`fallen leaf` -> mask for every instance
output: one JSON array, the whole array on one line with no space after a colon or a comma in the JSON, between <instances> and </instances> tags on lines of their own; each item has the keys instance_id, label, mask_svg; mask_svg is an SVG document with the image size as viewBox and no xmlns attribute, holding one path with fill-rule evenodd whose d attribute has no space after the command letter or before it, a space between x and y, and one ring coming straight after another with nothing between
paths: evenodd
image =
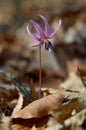
<instances>
[{"instance_id":1,"label":"fallen leaf","mask_svg":"<svg viewBox=\"0 0 86 130\"><path fill-rule=\"evenodd\" d=\"M36 128L35 124L34 126L33 124L32 128L27 127L22 125L16 124L15 124L11 126L12 130L44 130L44 128L42 127Z\"/></svg>"},{"instance_id":2,"label":"fallen leaf","mask_svg":"<svg viewBox=\"0 0 86 130\"><path fill-rule=\"evenodd\" d=\"M62 106L60 110L58 112L56 111L57 112L53 111L55 112L51 115L54 115L52 116L56 118L59 123L63 123L63 122L74 114L75 114L80 111L86 107L84 104L85 103L81 103L77 101L71 101L67 104Z\"/></svg>"},{"instance_id":3,"label":"fallen leaf","mask_svg":"<svg viewBox=\"0 0 86 130\"><path fill-rule=\"evenodd\" d=\"M17 124L15 124L11 126L11 129L14 130L20 130L18 129L23 130L30 130L30 128L28 128L28 127Z\"/></svg>"},{"instance_id":4,"label":"fallen leaf","mask_svg":"<svg viewBox=\"0 0 86 130\"><path fill-rule=\"evenodd\" d=\"M86 70L78 67L78 73L83 84L86 89Z\"/></svg>"},{"instance_id":5,"label":"fallen leaf","mask_svg":"<svg viewBox=\"0 0 86 130\"><path fill-rule=\"evenodd\" d=\"M73 126L74 128L75 124L77 126L81 126L84 122L86 119L86 108L84 109L78 113L68 119L64 121L64 124L67 128L69 126Z\"/></svg>"},{"instance_id":6,"label":"fallen leaf","mask_svg":"<svg viewBox=\"0 0 86 130\"><path fill-rule=\"evenodd\" d=\"M67 89L70 90L74 91L83 92L85 91L85 88L81 80L77 74L73 72L74 73L70 73L68 78L62 83L59 85L62 87L67 90Z\"/></svg>"},{"instance_id":7,"label":"fallen leaf","mask_svg":"<svg viewBox=\"0 0 86 130\"><path fill-rule=\"evenodd\" d=\"M77 71L79 71L77 73L84 78L86 78L86 69L84 69L80 67L79 66Z\"/></svg>"},{"instance_id":8,"label":"fallen leaf","mask_svg":"<svg viewBox=\"0 0 86 130\"><path fill-rule=\"evenodd\" d=\"M13 110L12 115L13 115L21 109L23 104L23 96L20 92L19 94L19 98L17 104Z\"/></svg>"},{"instance_id":9,"label":"fallen leaf","mask_svg":"<svg viewBox=\"0 0 86 130\"><path fill-rule=\"evenodd\" d=\"M56 110L60 109L61 104L64 98L64 94L63 91L64 93L63 89L60 89L58 90L54 93L50 95L46 96L31 103L22 109L18 112L13 115L12 114L12 118L19 118L26 119L35 118L39 118L47 115L50 114L51 110Z\"/></svg>"},{"instance_id":10,"label":"fallen leaf","mask_svg":"<svg viewBox=\"0 0 86 130\"><path fill-rule=\"evenodd\" d=\"M62 130L62 125L57 123L56 125L50 126L44 129L47 130L60 130L61 129Z\"/></svg>"},{"instance_id":11,"label":"fallen leaf","mask_svg":"<svg viewBox=\"0 0 86 130\"><path fill-rule=\"evenodd\" d=\"M0 125L0 130L11 130L10 125L11 120L10 116L5 116L3 113L2 115L1 119L2 117Z\"/></svg>"},{"instance_id":12,"label":"fallen leaf","mask_svg":"<svg viewBox=\"0 0 86 130\"><path fill-rule=\"evenodd\" d=\"M16 127L17 124L21 126L26 126L24 127L32 128L33 124L34 125L37 127L35 128L46 127L47 121L48 123L49 116L50 115L39 118L32 118L28 119L18 118L13 118L12 121L12 126L15 125Z\"/></svg>"}]
</instances>

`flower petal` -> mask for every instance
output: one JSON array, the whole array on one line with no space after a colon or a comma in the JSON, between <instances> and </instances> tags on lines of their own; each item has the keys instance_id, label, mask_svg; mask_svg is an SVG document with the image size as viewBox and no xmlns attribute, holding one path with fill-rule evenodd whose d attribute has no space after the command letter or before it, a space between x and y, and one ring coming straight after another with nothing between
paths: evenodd
<instances>
[{"instance_id":1,"label":"flower petal","mask_svg":"<svg viewBox=\"0 0 86 130\"><path fill-rule=\"evenodd\" d=\"M45 36L45 35L42 29L39 25L39 23L38 25L35 21L31 20L31 22L38 34L39 34L40 38L44 38Z\"/></svg>"},{"instance_id":2,"label":"flower petal","mask_svg":"<svg viewBox=\"0 0 86 130\"><path fill-rule=\"evenodd\" d=\"M28 25L27 26L27 31L30 36L37 41L40 41L40 39L30 31Z\"/></svg>"},{"instance_id":3,"label":"flower petal","mask_svg":"<svg viewBox=\"0 0 86 130\"><path fill-rule=\"evenodd\" d=\"M44 16L40 15L39 15L42 19L44 23L45 27L45 33L48 37L51 33L51 31L50 26L47 20Z\"/></svg>"},{"instance_id":4,"label":"flower petal","mask_svg":"<svg viewBox=\"0 0 86 130\"><path fill-rule=\"evenodd\" d=\"M56 33L61 25L61 20L59 20L59 23L56 29L49 37L50 39L53 38Z\"/></svg>"},{"instance_id":5,"label":"flower petal","mask_svg":"<svg viewBox=\"0 0 86 130\"><path fill-rule=\"evenodd\" d=\"M35 47L43 45L44 42L41 42L39 43L31 46L34 47Z\"/></svg>"}]
</instances>

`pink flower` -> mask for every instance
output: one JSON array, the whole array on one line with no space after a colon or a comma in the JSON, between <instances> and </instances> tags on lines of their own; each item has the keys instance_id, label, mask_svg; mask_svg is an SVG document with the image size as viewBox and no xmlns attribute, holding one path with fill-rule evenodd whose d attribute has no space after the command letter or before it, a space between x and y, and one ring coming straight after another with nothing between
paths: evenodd
<instances>
[{"instance_id":1,"label":"pink flower","mask_svg":"<svg viewBox=\"0 0 86 130\"><path fill-rule=\"evenodd\" d=\"M38 33L38 37L37 35L32 33L28 27L28 24L27 27L27 31L30 36L35 40L38 41L38 44L33 45L33 47L42 46L40 45L45 45L45 50L50 51L52 49L52 45L50 41L48 40L51 39L54 37L58 30L61 25L61 21L60 19L58 25L53 33L52 30L51 32L50 26L47 20L44 16L40 15L39 15L42 19L45 27L45 31L42 29L40 25L33 20L30 20L30 21L37 32Z\"/></svg>"}]
</instances>

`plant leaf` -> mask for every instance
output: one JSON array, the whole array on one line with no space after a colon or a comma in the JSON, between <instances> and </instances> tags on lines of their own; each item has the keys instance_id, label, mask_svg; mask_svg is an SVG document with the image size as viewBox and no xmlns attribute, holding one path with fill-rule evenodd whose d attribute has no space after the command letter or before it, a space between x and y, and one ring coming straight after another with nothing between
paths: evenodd
<instances>
[{"instance_id":1,"label":"plant leaf","mask_svg":"<svg viewBox=\"0 0 86 130\"><path fill-rule=\"evenodd\" d=\"M16 89L26 98L27 98L29 102L32 102L33 100L32 94L30 90L26 89L26 86L21 84L15 77L14 75L10 73L0 69L0 73L1 73L6 76L10 79L12 80L12 82L16 85Z\"/></svg>"}]
</instances>

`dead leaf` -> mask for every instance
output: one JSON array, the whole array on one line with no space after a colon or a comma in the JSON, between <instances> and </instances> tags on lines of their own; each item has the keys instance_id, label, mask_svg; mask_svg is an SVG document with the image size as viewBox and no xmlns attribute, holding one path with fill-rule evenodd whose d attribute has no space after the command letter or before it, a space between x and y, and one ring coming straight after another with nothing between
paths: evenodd
<instances>
[{"instance_id":1,"label":"dead leaf","mask_svg":"<svg viewBox=\"0 0 86 130\"><path fill-rule=\"evenodd\" d=\"M42 98L31 103L24 108L22 109L11 117L14 118L19 118L26 119L35 118L39 118L47 115L50 114L51 110L58 110L59 109L64 98L64 94L63 91L64 93L63 89L59 89L61 90L58 90L54 93L45 97Z\"/></svg>"},{"instance_id":2,"label":"dead leaf","mask_svg":"<svg viewBox=\"0 0 86 130\"><path fill-rule=\"evenodd\" d=\"M7 117L3 114L2 113L2 117L1 122L3 123L0 123L0 130L11 130L10 125L11 120L10 116L7 116Z\"/></svg>"},{"instance_id":3,"label":"dead leaf","mask_svg":"<svg viewBox=\"0 0 86 130\"><path fill-rule=\"evenodd\" d=\"M14 130L20 130L18 129L23 130L30 130L30 128L28 128L28 127L17 124L15 124L11 126L11 129Z\"/></svg>"},{"instance_id":4,"label":"dead leaf","mask_svg":"<svg viewBox=\"0 0 86 130\"><path fill-rule=\"evenodd\" d=\"M78 67L78 73L83 84L86 89L86 70Z\"/></svg>"},{"instance_id":5,"label":"dead leaf","mask_svg":"<svg viewBox=\"0 0 86 130\"><path fill-rule=\"evenodd\" d=\"M73 72L74 73L70 73L68 78L62 83L59 85L62 87L67 90L67 89L70 90L74 91L83 92L85 91L85 87L84 87L82 82L78 75L77 74Z\"/></svg>"},{"instance_id":6,"label":"dead leaf","mask_svg":"<svg viewBox=\"0 0 86 130\"><path fill-rule=\"evenodd\" d=\"M67 104L62 106L60 110L57 112L58 111L55 112L54 110L53 117L55 117L59 123L62 123L67 119L73 115L73 111L74 113L74 114L78 112L86 107L84 104L85 103L81 103L77 101L72 101Z\"/></svg>"},{"instance_id":7,"label":"dead leaf","mask_svg":"<svg viewBox=\"0 0 86 130\"><path fill-rule=\"evenodd\" d=\"M13 115L21 109L23 104L23 96L20 92L19 94L19 98L17 104L14 109L12 113L12 115Z\"/></svg>"},{"instance_id":8,"label":"dead leaf","mask_svg":"<svg viewBox=\"0 0 86 130\"><path fill-rule=\"evenodd\" d=\"M84 78L86 78L86 69L84 69L80 67L78 67L78 72L77 73Z\"/></svg>"},{"instance_id":9,"label":"dead leaf","mask_svg":"<svg viewBox=\"0 0 86 130\"><path fill-rule=\"evenodd\" d=\"M12 124L12 128L11 126L12 130L44 130L44 128L42 127L36 128L36 126L34 124L32 128L27 127L22 125L16 124L14 124L13 126Z\"/></svg>"},{"instance_id":10,"label":"dead leaf","mask_svg":"<svg viewBox=\"0 0 86 130\"><path fill-rule=\"evenodd\" d=\"M12 121L12 125L18 125L16 124L30 128L32 128L33 124L34 126L35 124L36 128L42 127L46 127L47 121L48 123L49 116L50 115L39 118L32 118L28 119L18 118L13 118Z\"/></svg>"},{"instance_id":11,"label":"dead leaf","mask_svg":"<svg viewBox=\"0 0 86 130\"><path fill-rule=\"evenodd\" d=\"M64 124L67 128L69 126L73 126L74 128L75 125L78 126L82 125L83 123L86 119L86 109L83 109L83 110L76 114L70 118L64 121Z\"/></svg>"},{"instance_id":12,"label":"dead leaf","mask_svg":"<svg viewBox=\"0 0 86 130\"><path fill-rule=\"evenodd\" d=\"M61 129L62 130L62 125L57 123L58 124L45 128L45 130L60 130Z\"/></svg>"}]
</instances>

